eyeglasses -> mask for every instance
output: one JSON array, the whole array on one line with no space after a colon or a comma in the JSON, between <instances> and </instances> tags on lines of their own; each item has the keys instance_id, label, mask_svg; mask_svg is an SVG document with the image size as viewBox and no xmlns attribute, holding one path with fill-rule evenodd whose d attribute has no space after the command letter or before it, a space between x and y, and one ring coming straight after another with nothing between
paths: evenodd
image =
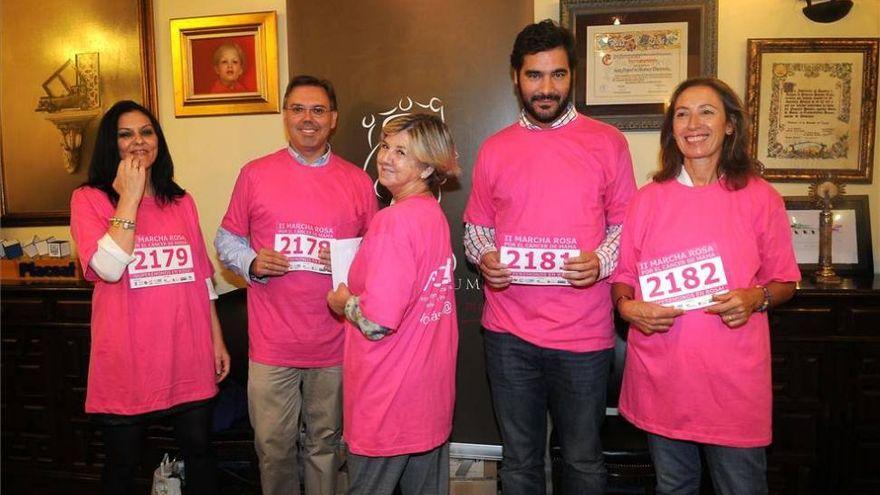
<instances>
[{"instance_id":1,"label":"eyeglasses","mask_svg":"<svg viewBox=\"0 0 880 495\"><path fill-rule=\"evenodd\" d=\"M307 113L311 113L312 117L320 118L326 116L331 110L326 107L322 106L307 107L302 105L290 105L282 107L286 110L290 112L295 116L301 116Z\"/></svg>"}]
</instances>

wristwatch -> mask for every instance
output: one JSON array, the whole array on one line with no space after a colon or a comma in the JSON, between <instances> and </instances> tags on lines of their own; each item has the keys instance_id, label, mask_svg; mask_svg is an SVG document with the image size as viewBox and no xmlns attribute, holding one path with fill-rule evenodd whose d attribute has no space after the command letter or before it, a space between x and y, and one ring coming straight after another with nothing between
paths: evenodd
<instances>
[{"instance_id":1,"label":"wristwatch","mask_svg":"<svg viewBox=\"0 0 880 495\"><path fill-rule=\"evenodd\" d=\"M769 307L770 303L770 291L766 287L761 285L757 285L756 288L760 288L763 293L763 300L760 306L756 310L756 312L762 313L766 311Z\"/></svg>"}]
</instances>

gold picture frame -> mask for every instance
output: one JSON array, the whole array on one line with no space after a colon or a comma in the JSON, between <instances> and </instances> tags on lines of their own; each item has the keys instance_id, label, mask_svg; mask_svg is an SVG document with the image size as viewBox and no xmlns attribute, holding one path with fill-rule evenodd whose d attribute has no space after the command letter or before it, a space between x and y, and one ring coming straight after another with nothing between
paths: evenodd
<instances>
[{"instance_id":1,"label":"gold picture frame","mask_svg":"<svg viewBox=\"0 0 880 495\"><path fill-rule=\"evenodd\" d=\"M280 113L278 72L277 25L276 12L264 12L171 19L172 76L174 87L175 115L181 117L269 113ZM233 68L224 64L237 57L238 65Z\"/></svg>"},{"instance_id":2,"label":"gold picture frame","mask_svg":"<svg viewBox=\"0 0 880 495\"><path fill-rule=\"evenodd\" d=\"M811 182L824 177L830 177L851 183L871 183L873 169L878 68L878 38L791 38L787 39L749 39L746 105L753 120L750 152L763 166L763 176L768 180L786 182Z\"/></svg>"}]
</instances>

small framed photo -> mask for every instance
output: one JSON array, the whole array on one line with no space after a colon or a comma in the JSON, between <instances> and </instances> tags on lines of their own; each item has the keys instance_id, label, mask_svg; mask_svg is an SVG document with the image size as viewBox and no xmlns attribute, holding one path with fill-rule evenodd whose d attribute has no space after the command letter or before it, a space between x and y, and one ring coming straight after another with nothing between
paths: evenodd
<instances>
[{"instance_id":1,"label":"small framed photo","mask_svg":"<svg viewBox=\"0 0 880 495\"><path fill-rule=\"evenodd\" d=\"M279 97L276 12L259 12L254 13L175 19L171 19L172 74L174 83L175 113L176 117L269 113L279 113Z\"/></svg>"},{"instance_id":2,"label":"small framed photo","mask_svg":"<svg viewBox=\"0 0 880 495\"><path fill-rule=\"evenodd\" d=\"M753 120L750 152L763 166L763 176L770 181L811 182L824 177L831 177L850 183L871 183L874 157L878 67L879 38L791 38L787 39L748 39L748 48L746 105Z\"/></svg>"},{"instance_id":3,"label":"small framed photo","mask_svg":"<svg viewBox=\"0 0 880 495\"><path fill-rule=\"evenodd\" d=\"M853 195L836 198L833 202L832 253L833 268L838 275L852 277L872 277L874 269L873 265L869 207L869 199L867 195ZM819 217L821 209L813 198L806 196L790 196L784 198L797 261L803 275L807 276L818 270L819 248Z\"/></svg>"}]
</instances>

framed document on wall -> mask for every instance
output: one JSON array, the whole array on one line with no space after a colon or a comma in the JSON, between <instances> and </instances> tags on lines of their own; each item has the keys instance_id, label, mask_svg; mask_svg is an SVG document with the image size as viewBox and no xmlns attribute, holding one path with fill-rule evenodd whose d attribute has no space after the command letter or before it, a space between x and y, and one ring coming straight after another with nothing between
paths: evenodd
<instances>
[{"instance_id":1,"label":"framed document on wall","mask_svg":"<svg viewBox=\"0 0 880 495\"><path fill-rule=\"evenodd\" d=\"M828 176L852 183L870 183L872 179L876 116L879 38L841 38L835 39L801 38L797 39L748 39L748 73L746 103L753 120L751 154L764 165L763 176L769 180L792 182L807 182Z\"/></svg>"},{"instance_id":2,"label":"framed document on wall","mask_svg":"<svg viewBox=\"0 0 880 495\"><path fill-rule=\"evenodd\" d=\"M578 59L572 91L575 104L579 112L612 124L623 130L652 130L660 128L666 103L677 84L689 77L716 75L717 9L716 0L562 0L560 5L562 25L572 30L575 37Z\"/></svg>"}]
</instances>

